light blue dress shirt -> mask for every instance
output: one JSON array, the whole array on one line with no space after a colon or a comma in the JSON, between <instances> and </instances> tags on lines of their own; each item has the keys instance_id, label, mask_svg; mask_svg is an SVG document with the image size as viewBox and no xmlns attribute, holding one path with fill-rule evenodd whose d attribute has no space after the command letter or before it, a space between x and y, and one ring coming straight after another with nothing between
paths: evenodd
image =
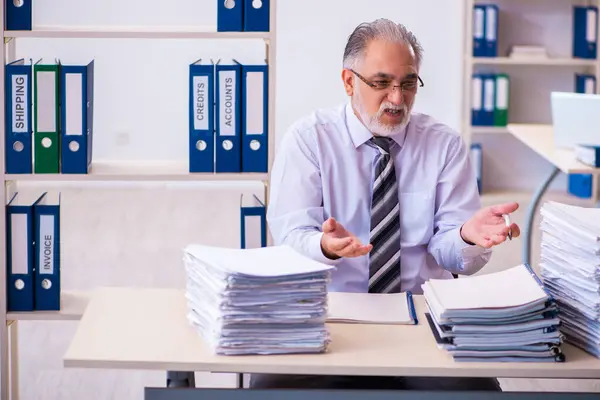
<instances>
[{"instance_id":1,"label":"light blue dress shirt","mask_svg":"<svg viewBox=\"0 0 600 400\"><path fill-rule=\"evenodd\" d=\"M363 244L369 243L370 219L370 208L375 167L379 152L366 143L372 135L356 116L349 103L329 110L320 110L295 123L283 137L272 168L267 219L275 244L286 244L312 259L336 266L329 289L333 291L368 292L369 256L331 260L324 256L320 247L323 222L331 216L359 238ZM452 278L452 273L471 274L481 269L488 261L492 250L465 243L460 236L460 227L481 207L474 170L469 157L469 150L458 133L427 115L413 113L409 124L403 133L393 137L394 142L390 150L394 159L396 175L399 184L401 261L401 290L422 293L421 285L429 278Z\"/></svg>"}]
</instances>

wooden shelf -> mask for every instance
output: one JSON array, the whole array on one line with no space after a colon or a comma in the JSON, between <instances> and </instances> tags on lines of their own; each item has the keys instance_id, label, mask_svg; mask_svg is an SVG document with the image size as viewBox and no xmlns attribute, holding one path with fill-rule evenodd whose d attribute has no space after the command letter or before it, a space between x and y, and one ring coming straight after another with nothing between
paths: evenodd
<instances>
[{"instance_id":1,"label":"wooden shelf","mask_svg":"<svg viewBox=\"0 0 600 400\"><path fill-rule=\"evenodd\" d=\"M5 38L93 38L104 39L108 38L125 39L129 38L142 39L259 39L268 40L271 36L271 32L217 32L215 27L113 27L80 27L55 26L51 27L43 27L35 28L30 31L4 31Z\"/></svg>"},{"instance_id":2,"label":"wooden shelf","mask_svg":"<svg viewBox=\"0 0 600 400\"><path fill-rule=\"evenodd\" d=\"M82 291L63 291L61 295L61 311L44 311L22 312L8 312L6 317L7 321L22 320L79 320L83 314L91 297L92 292Z\"/></svg>"},{"instance_id":3,"label":"wooden shelf","mask_svg":"<svg viewBox=\"0 0 600 400\"><path fill-rule=\"evenodd\" d=\"M471 129L472 134L484 135L499 134L507 134L508 132L506 127L505 126L501 127L497 126L472 126Z\"/></svg>"},{"instance_id":4,"label":"wooden shelf","mask_svg":"<svg viewBox=\"0 0 600 400\"><path fill-rule=\"evenodd\" d=\"M517 58L505 57L493 57L489 58L485 57L470 57L472 63L476 65L520 65L543 66L587 66L592 67L596 65L597 60L591 59L561 58L548 58L546 59L534 57L521 57Z\"/></svg>"},{"instance_id":5,"label":"wooden shelf","mask_svg":"<svg viewBox=\"0 0 600 400\"><path fill-rule=\"evenodd\" d=\"M187 162L137 162L105 161L103 162L93 162L90 172L86 174L5 174L5 180L22 181L265 181L269 179L267 173L189 173Z\"/></svg>"}]
</instances>

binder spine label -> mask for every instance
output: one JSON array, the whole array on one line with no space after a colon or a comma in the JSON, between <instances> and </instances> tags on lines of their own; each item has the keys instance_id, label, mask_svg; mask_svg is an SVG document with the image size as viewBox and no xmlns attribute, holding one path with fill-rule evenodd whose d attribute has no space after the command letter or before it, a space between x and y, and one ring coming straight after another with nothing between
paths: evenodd
<instances>
[{"instance_id":1,"label":"binder spine label","mask_svg":"<svg viewBox=\"0 0 600 400\"><path fill-rule=\"evenodd\" d=\"M247 121L246 130L246 135L261 135L267 133L264 132L265 122L263 119L263 108L265 105L264 80L266 75L262 72L248 72L246 80L247 89L246 108Z\"/></svg>"},{"instance_id":2,"label":"binder spine label","mask_svg":"<svg viewBox=\"0 0 600 400\"><path fill-rule=\"evenodd\" d=\"M587 13L586 34L586 41L589 43L595 43L596 41L596 33L597 29L596 24L597 19L596 16L596 10L592 9L588 9Z\"/></svg>"},{"instance_id":3,"label":"binder spine label","mask_svg":"<svg viewBox=\"0 0 600 400\"><path fill-rule=\"evenodd\" d=\"M12 75L12 133L28 133L29 129L27 116L27 112L29 101L28 95L29 91L29 87L28 76L19 74L20 75Z\"/></svg>"},{"instance_id":4,"label":"binder spine label","mask_svg":"<svg viewBox=\"0 0 600 400\"><path fill-rule=\"evenodd\" d=\"M219 110L220 114L219 123L219 135L224 136L236 136L236 124L235 105L238 100L236 97L236 89L237 84L235 71L221 71L219 74L219 87L220 99Z\"/></svg>"},{"instance_id":5,"label":"binder spine label","mask_svg":"<svg viewBox=\"0 0 600 400\"><path fill-rule=\"evenodd\" d=\"M497 80L497 89L496 87L497 95L497 108L505 111L508 107L508 78L500 76Z\"/></svg>"},{"instance_id":6,"label":"binder spine label","mask_svg":"<svg viewBox=\"0 0 600 400\"><path fill-rule=\"evenodd\" d=\"M475 39L483 39L484 35L484 10L481 8L475 8L473 11L473 35Z\"/></svg>"},{"instance_id":7,"label":"binder spine label","mask_svg":"<svg viewBox=\"0 0 600 400\"><path fill-rule=\"evenodd\" d=\"M40 215L39 238L40 243L39 250L39 274L54 274L54 258L55 226L54 215Z\"/></svg>"},{"instance_id":8,"label":"binder spine label","mask_svg":"<svg viewBox=\"0 0 600 400\"><path fill-rule=\"evenodd\" d=\"M585 88L584 90L586 94L594 94L596 90L595 89L595 82L593 78L589 78L585 79Z\"/></svg>"},{"instance_id":9,"label":"binder spine label","mask_svg":"<svg viewBox=\"0 0 600 400\"><path fill-rule=\"evenodd\" d=\"M66 108L65 135L83 135L83 116L84 110L82 106L83 102L83 76L79 73L68 73L65 77L65 89L66 95L64 107Z\"/></svg>"},{"instance_id":10,"label":"binder spine label","mask_svg":"<svg viewBox=\"0 0 600 400\"><path fill-rule=\"evenodd\" d=\"M477 77L474 77L472 83L472 109L475 110L481 110L482 108L482 82L481 78Z\"/></svg>"},{"instance_id":11,"label":"binder spine label","mask_svg":"<svg viewBox=\"0 0 600 400\"><path fill-rule=\"evenodd\" d=\"M209 130L208 106L209 108L208 99L208 91L209 87L208 76L194 76L193 79L194 101L194 130Z\"/></svg>"},{"instance_id":12,"label":"binder spine label","mask_svg":"<svg viewBox=\"0 0 600 400\"><path fill-rule=\"evenodd\" d=\"M26 275L30 272L28 271L29 259L29 248L28 225L28 215L21 213L11 213L11 224L12 228L11 237L11 261L10 265L12 274Z\"/></svg>"}]
</instances>

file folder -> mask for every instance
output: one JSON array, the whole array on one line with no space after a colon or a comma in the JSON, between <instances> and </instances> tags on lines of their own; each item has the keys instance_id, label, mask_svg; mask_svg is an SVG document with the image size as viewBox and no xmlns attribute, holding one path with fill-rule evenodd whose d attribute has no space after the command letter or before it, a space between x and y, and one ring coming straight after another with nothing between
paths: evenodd
<instances>
[{"instance_id":1,"label":"file folder","mask_svg":"<svg viewBox=\"0 0 600 400\"><path fill-rule=\"evenodd\" d=\"M62 65L60 72L61 116L61 149L60 153L61 159L61 172L67 174L87 174L91 165L92 147L93 125L94 61L86 65Z\"/></svg>"},{"instance_id":2,"label":"file folder","mask_svg":"<svg viewBox=\"0 0 600 400\"><path fill-rule=\"evenodd\" d=\"M263 64L242 64L242 172L253 172L264 173L268 172L268 66L266 62Z\"/></svg>"},{"instance_id":3,"label":"file folder","mask_svg":"<svg viewBox=\"0 0 600 400\"><path fill-rule=\"evenodd\" d=\"M32 90L32 66L25 64L23 58L5 65L5 136L5 166L7 174L32 174L33 166L32 133L32 100L31 96Z\"/></svg>"},{"instance_id":4,"label":"file folder","mask_svg":"<svg viewBox=\"0 0 600 400\"><path fill-rule=\"evenodd\" d=\"M569 174L568 176L567 191L572 195L581 198L589 198L592 196L593 178L592 174ZM594 75L575 73L575 92L580 93L592 94L596 93L596 79Z\"/></svg>"},{"instance_id":5,"label":"file folder","mask_svg":"<svg viewBox=\"0 0 600 400\"><path fill-rule=\"evenodd\" d=\"M243 31L243 12L244 0L217 0L217 32L238 31Z\"/></svg>"},{"instance_id":6,"label":"file folder","mask_svg":"<svg viewBox=\"0 0 600 400\"><path fill-rule=\"evenodd\" d=\"M573 5L573 58L595 59L597 56L597 36L598 8L595 6L585 6Z\"/></svg>"},{"instance_id":7,"label":"file folder","mask_svg":"<svg viewBox=\"0 0 600 400\"><path fill-rule=\"evenodd\" d=\"M34 300L35 296L34 281L35 259L34 247L35 239L34 205L39 201L40 196L23 194L17 192L10 199L6 208L6 219L7 281L7 311L34 311Z\"/></svg>"},{"instance_id":8,"label":"file folder","mask_svg":"<svg viewBox=\"0 0 600 400\"><path fill-rule=\"evenodd\" d=\"M479 143L472 143L470 147L471 161L475 173L477 184L479 194L483 193L482 192L482 145Z\"/></svg>"},{"instance_id":9,"label":"file folder","mask_svg":"<svg viewBox=\"0 0 600 400\"><path fill-rule=\"evenodd\" d=\"M508 74L501 73L496 75L495 90L496 94L495 98L494 121L494 125L502 127L506 126L508 123L508 116L510 92L510 80Z\"/></svg>"},{"instance_id":10,"label":"file folder","mask_svg":"<svg viewBox=\"0 0 600 400\"><path fill-rule=\"evenodd\" d=\"M243 0L244 3L243 10L244 31L263 32L269 32L270 28L270 0Z\"/></svg>"},{"instance_id":11,"label":"file folder","mask_svg":"<svg viewBox=\"0 0 600 400\"><path fill-rule=\"evenodd\" d=\"M472 96L471 103L472 101L471 124L474 126L480 126L484 124L483 111L483 104L484 100L483 79L484 78L482 74L475 73L472 77Z\"/></svg>"},{"instance_id":12,"label":"file folder","mask_svg":"<svg viewBox=\"0 0 600 400\"><path fill-rule=\"evenodd\" d=\"M24 30L28 31L32 30L32 0L5 0L5 30L9 31L20 30Z\"/></svg>"},{"instance_id":13,"label":"file folder","mask_svg":"<svg viewBox=\"0 0 600 400\"><path fill-rule=\"evenodd\" d=\"M483 125L488 126L494 126L494 118L496 102L496 98L495 94L496 88L496 80L495 75L490 74L486 74L483 78L483 108L482 115Z\"/></svg>"},{"instance_id":14,"label":"file folder","mask_svg":"<svg viewBox=\"0 0 600 400\"><path fill-rule=\"evenodd\" d=\"M214 64L203 64L202 58L189 65L189 172L214 172L215 147L214 128Z\"/></svg>"},{"instance_id":15,"label":"file folder","mask_svg":"<svg viewBox=\"0 0 600 400\"><path fill-rule=\"evenodd\" d=\"M59 116L59 74L60 66L58 62L50 63L45 63L41 60L34 64L34 113L35 117L34 130L34 173L59 173L60 169Z\"/></svg>"},{"instance_id":16,"label":"file folder","mask_svg":"<svg viewBox=\"0 0 600 400\"><path fill-rule=\"evenodd\" d=\"M241 65L233 60L229 62L222 62L219 60L215 65L216 81L216 112L215 135L216 139L215 152L215 166L216 172L222 172L237 173L241 172Z\"/></svg>"},{"instance_id":17,"label":"file folder","mask_svg":"<svg viewBox=\"0 0 600 400\"><path fill-rule=\"evenodd\" d=\"M472 24L473 34L473 57L485 57L487 53L485 38L486 12L485 5L475 5L473 11L473 20Z\"/></svg>"},{"instance_id":18,"label":"file folder","mask_svg":"<svg viewBox=\"0 0 600 400\"><path fill-rule=\"evenodd\" d=\"M241 249L266 247L266 208L263 202L254 195L252 197L242 195L240 202L241 230Z\"/></svg>"},{"instance_id":19,"label":"file folder","mask_svg":"<svg viewBox=\"0 0 600 400\"><path fill-rule=\"evenodd\" d=\"M498 35L498 20L499 10L497 4L488 4L485 9L486 13L485 26L485 45L486 49L485 53L486 57L497 57L498 53L497 39Z\"/></svg>"},{"instance_id":20,"label":"file folder","mask_svg":"<svg viewBox=\"0 0 600 400\"><path fill-rule=\"evenodd\" d=\"M60 295L61 294L60 269L60 193L51 193L45 192L34 206L35 246L35 310L60 310Z\"/></svg>"}]
</instances>

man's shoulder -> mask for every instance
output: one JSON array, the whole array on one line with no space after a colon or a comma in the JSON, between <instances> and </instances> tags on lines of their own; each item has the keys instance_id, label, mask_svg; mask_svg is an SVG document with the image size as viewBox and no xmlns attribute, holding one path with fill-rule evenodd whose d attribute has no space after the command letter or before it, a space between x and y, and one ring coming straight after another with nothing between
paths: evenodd
<instances>
[{"instance_id":1,"label":"man's shoulder","mask_svg":"<svg viewBox=\"0 0 600 400\"><path fill-rule=\"evenodd\" d=\"M449 125L426 113L413 112L411 116L411 124L415 130L419 133L418 137L425 139L429 139L454 141L459 140L462 138L460 133Z\"/></svg>"},{"instance_id":2,"label":"man's shoulder","mask_svg":"<svg viewBox=\"0 0 600 400\"><path fill-rule=\"evenodd\" d=\"M315 134L327 129L340 126L340 123L345 122L345 109L344 105L338 105L338 106L327 108L319 108L295 120L290 126L287 133L292 133L295 135L303 136Z\"/></svg>"}]
</instances>

